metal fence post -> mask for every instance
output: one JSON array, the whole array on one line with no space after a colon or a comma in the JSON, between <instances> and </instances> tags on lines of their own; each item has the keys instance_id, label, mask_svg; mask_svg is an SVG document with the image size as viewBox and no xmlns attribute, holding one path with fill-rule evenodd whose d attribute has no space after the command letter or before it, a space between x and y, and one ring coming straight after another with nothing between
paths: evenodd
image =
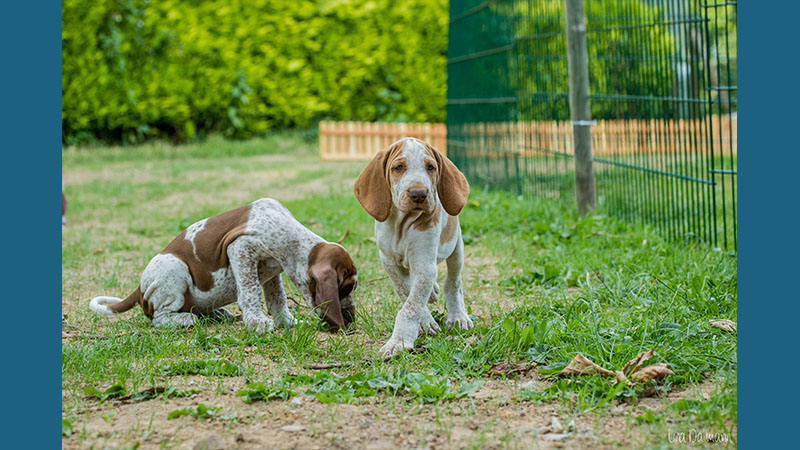
<instances>
[{"instance_id":1,"label":"metal fence post","mask_svg":"<svg viewBox=\"0 0 800 450\"><path fill-rule=\"evenodd\" d=\"M573 126L575 176L577 206L580 214L595 210L595 189L590 124L592 124L589 92L588 61L586 34L583 0L565 0L565 25L567 49L570 113Z\"/></svg>"}]
</instances>

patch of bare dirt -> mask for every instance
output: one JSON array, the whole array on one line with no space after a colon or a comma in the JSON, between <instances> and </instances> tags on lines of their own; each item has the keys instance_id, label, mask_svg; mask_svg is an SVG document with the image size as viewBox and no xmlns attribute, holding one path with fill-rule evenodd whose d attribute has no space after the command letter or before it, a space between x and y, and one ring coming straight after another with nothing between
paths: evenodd
<instances>
[{"instance_id":1,"label":"patch of bare dirt","mask_svg":"<svg viewBox=\"0 0 800 450\"><path fill-rule=\"evenodd\" d=\"M81 423L72 423L77 434L63 439L63 449L123 447L139 443L142 449L170 447L190 450L213 435L227 449L352 449L411 449L415 448L444 449L469 447L526 449L531 448L617 448L635 445L642 430L632 427L632 419L647 408L659 410L670 402L697 392L673 391L664 399L648 399L635 406L622 404L610 409L610 413L572 414L557 403L541 404L517 401L520 386L533 378L516 380L489 380L473 397L439 405L424 405L384 396L369 398L358 404L325 405L313 398L301 395L290 400L246 404L235 393L243 380L227 380L215 389L209 389L193 398L145 401L136 403L112 401L86 409ZM199 403L221 407L214 421L185 416L170 420L166 418L170 411L182 408L195 408ZM554 416L564 427L564 431L550 430ZM714 388L704 384L701 390Z\"/></svg>"}]
</instances>

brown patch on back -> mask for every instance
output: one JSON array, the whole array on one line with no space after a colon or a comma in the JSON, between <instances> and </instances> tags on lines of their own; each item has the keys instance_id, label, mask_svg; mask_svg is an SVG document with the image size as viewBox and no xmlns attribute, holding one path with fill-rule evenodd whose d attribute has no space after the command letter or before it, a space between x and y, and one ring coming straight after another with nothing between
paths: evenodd
<instances>
[{"instance_id":1,"label":"brown patch on back","mask_svg":"<svg viewBox=\"0 0 800 450\"><path fill-rule=\"evenodd\" d=\"M440 237L440 245L450 241L455 235L459 225L459 221L457 216L452 216L448 214L446 219L447 221L443 230Z\"/></svg>"},{"instance_id":2,"label":"brown patch on back","mask_svg":"<svg viewBox=\"0 0 800 450\"><path fill-rule=\"evenodd\" d=\"M214 285L211 273L228 266L227 247L237 238L243 234L246 228L251 206L247 205L207 219L204 228L197 233L194 238L194 247L190 241L185 238L186 230L176 237L161 253L174 255L186 263L194 283L202 291L209 291ZM184 303L185 308L188 302Z\"/></svg>"}]
</instances>

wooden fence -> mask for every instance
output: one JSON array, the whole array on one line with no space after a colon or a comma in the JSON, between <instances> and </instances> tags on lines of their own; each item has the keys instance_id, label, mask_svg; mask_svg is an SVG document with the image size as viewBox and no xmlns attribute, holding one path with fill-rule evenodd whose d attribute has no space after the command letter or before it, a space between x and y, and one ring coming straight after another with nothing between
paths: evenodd
<instances>
[{"instance_id":1,"label":"wooden fence","mask_svg":"<svg viewBox=\"0 0 800 450\"><path fill-rule=\"evenodd\" d=\"M707 155L709 146L715 155L737 154L737 142L736 119L729 116L713 116L708 120L663 119L643 120L599 120L591 128L593 156L644 154L694 154ZM482 148L478 151L485 156L503 153L526 154L531 155L556 152L574 155L571 121L536 121L532 122L495 122L462 124L456 129L451 130L453 143L462 140L471 147L477 140Z\"/></svg>"},{"instance_id":2,"label":"wooden fence","mask_svg":"<svg viewBox=\"0 0 800 450\"><path fill-rule=\"evenodd\" d=\"M442 123L426 123L342 122L322 121L319 125L319 142L320 156L323 161L347 161L368 160L378 152L403 137L415 137L425 141L446 154L446 126Z\"/></svg>"},{"instance_id":3,"label":"wooden fence","mask_svg":"<svg viewBox=\"0 0 800 450\"><path fill-rule=\"evenodd\" d=\"M726 116L713 116L708 120L664 119L642 120L599 120L592 128L593 154L597 156L629 154L666 154L681 153L707 155L709 144L714 155L737 154L737 118ZM400 123L334 122L324 121L319 123L319 140L320 156L323 161L347 161L368 160L376 153L402 137L416 137L429 143L443 152L447 151L447 130L443 123ZM464 124L458 127L456 140L467 140L471 146L478 138L487 156L501 152L532 155L542 152L556 152L573 154L572 127L570 121L539 121L535 122L497 122ZM708 123L712 126L709 135Z\"/></svg>"}]
</instances>

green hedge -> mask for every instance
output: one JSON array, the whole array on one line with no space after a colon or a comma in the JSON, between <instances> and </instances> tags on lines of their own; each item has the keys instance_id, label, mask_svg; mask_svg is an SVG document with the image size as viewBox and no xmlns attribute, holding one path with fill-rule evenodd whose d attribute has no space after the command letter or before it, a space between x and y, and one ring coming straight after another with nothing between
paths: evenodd
<instances>
[{"instance_id":1,"label":"green hedge","mask_svg":"<svg viewBox=\"0 0 800 450\"><path fill-rule=\"evenodd\" d=\"M235 137L249 137L273 128L312 126L319 119L444 121L447 9L446 0L332 0L324 1L290 0L63 0L62 5L62 126L66 143L93 138L129 142L156 136L185 140L212 131Z\"/></svg>"}]
</instances>

